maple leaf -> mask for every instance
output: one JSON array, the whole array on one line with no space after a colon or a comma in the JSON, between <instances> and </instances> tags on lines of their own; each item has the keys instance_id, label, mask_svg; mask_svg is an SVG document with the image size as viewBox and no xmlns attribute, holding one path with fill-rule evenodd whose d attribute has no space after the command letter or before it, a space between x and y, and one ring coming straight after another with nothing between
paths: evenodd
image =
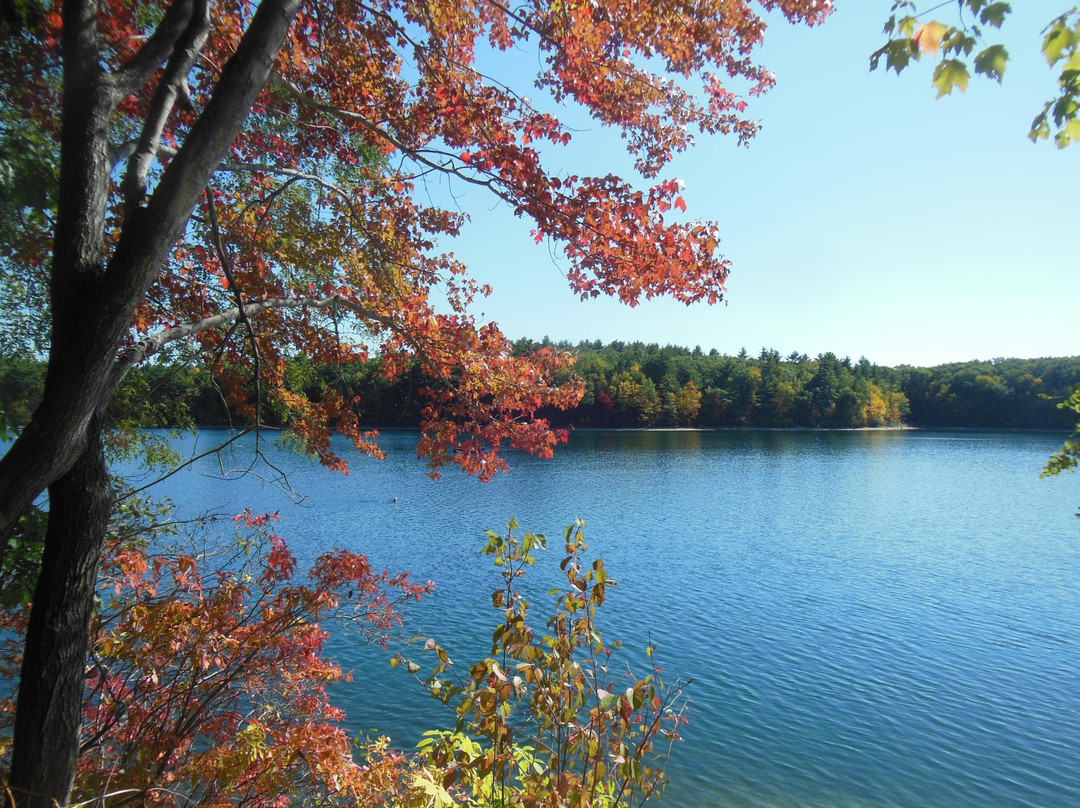
<instances>
[{"instance_id":1,"label":"maple leaf","mask_svg":"<svg viewBox=\"0 0 1080 808\"><path fill-rule=\"evenodd\" d=\"M912 38L921 53L936 56L940 49L942 40L949 30L949 26L937 21L932 21L923 25L917 30Z\"/></svg>"},{"instance_id":2,"label":"maple leaf","mask_svg":"<svg viewBox=\"0 0 1080 808\"><path fill-rule=\"evenodd\" d=\"M937 99L952 93L953 89L958 87L962 92L966 90L970 77L967 67L962 61L955 59L949 59L941 62L934 71L932 84L938 89Z\"/></svg>"},{"instance_id":3,"label":"maple leaf","mask_svg":"<svg viewBox=\"0 0 1080 808\"><path fill-rule=\"evenodd\" d=\"M1008 53L1003 45L992 45L980 52L974 59L975 72L996 80L1001 83L1005 72L1008 60Z\"/></svg>"}]
</instances>

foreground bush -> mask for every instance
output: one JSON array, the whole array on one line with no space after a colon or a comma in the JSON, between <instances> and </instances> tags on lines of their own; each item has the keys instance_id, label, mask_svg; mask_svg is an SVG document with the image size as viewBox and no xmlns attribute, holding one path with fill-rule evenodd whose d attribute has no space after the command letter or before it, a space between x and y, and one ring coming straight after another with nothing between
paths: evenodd
<instances>
[{"instance_id":1,"label":"foreground bush","mask_svg":"<svg viewBox=\"0 0 1080 808\"><path fill-rule=\"evenodd\" d=\"M425 685L441 700L456 707L454 728L427 732L417 753L407 754L382 737L357 743L343 730L344 712L331 703L326 686L351 677L325 654L329 626L351 631L361 640L387 645L402 620L399 607L430 592L433 586L372 569L366 557L339 550L320 556L304 577L282 538L272 531L276 517L245 512L236 518L232 540L211 540L200 523L181 542L179 526L144 504L127 504L113 532L99 583L100 602L86 665L86 691L75 801L108 805L236 806L354 804L417 808L434 805L609 806L637 804L658 792L664 783L657 741L676 738L682 719L680 694L666 692L655 672L641 680L608 672L613 647L605 646L595 621L611 581L600 559L586 568L580 521L566 531L565 588L558 592L546 635L528 626L528 607L516 584L546 540L540 535L490 534L486 551L503 572L503 584L492 599L502 618L493 635L493 655L459 675L447 651L430 639L423 647L439 659ZM4 613L3 678L15 682L27 609L22 607ZM9 733L15 700L4 699L0 722ZM399 653L391 661L415 674L422 668ZM356 682L378 698L378 682ZM10 741L5 734L0 749L6 759Z\"/></svg>"}]
</instances>

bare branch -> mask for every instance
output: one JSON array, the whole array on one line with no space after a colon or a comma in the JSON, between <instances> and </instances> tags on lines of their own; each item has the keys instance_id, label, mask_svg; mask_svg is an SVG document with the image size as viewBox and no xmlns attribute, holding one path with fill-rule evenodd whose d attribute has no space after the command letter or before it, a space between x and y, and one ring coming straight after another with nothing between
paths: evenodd
<instances>
[{"instance_id":1,"label":"bare branch","mask_svg":"<svg viewBox=\"0 0 1080 808\"><path fill-rule=\"evenodd\" d=\"M139 488L129 491L118 498L116 502L122 502L130 497L134 496L171 477L182 470L191 466L198 461L206 457L219 453L230 444L236 442L250 433L254 427L248 427L241 430L219 445L211 449L192 456L186 461L151 482L144 485Z\"/></svg>"},{"instance_id":2,"label":"bare branch","mask_svg":"<svg viewBox=\"0 0 1080 808\"><path fill-rule=\"evenodd\" d=\"M224 161L217 167L217 171L236 173L263 173L286 177L290 179L314 183L347 199L351 196L344 188L322 177L295 169L264 163L243 163L231 161ZM159 157L171 158L177 154L177 150L167 144L159 143L157 147L157 153Z\"/></svg>"}]
</instances>

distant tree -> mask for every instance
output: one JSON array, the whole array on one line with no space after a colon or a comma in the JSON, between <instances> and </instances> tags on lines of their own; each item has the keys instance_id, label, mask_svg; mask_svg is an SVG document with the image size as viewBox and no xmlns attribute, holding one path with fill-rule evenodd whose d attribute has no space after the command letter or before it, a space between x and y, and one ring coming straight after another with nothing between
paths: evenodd
<instances>
[{"instance_id":1,"label":"distant tree","mask_svg":"<svg viewBox=\"0 0 1080 808\"><path fill-rule=\"evenodd\" d=\"M612 387L611 396L615 405L616 416L620 426L649 426L655 423L660 414L660 398L654 382L643 374L639 367L635 366L630 370L619 373L612 377L611 383Z\"/></svg>"},{"instance_id":2,"label":"distant tree","mask_svg":"<svg viewBox=\"0 0 1080 808\"><path fill-rule=\"evenodd\" d=\"M702 394L692 380L687 382L678 392L675 399L675 413L677 425L691 425L696 422L702 405Z\"/></svg>"}]
</instances>

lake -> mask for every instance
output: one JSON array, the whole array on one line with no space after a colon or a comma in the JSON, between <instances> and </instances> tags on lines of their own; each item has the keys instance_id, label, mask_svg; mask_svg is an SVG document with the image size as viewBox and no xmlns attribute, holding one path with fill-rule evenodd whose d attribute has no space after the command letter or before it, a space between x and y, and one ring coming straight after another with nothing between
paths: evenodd
<instances>
[{"instance_id":1,"label":"lake","mask_svg":"<svg viewBox=\"0 0 1080 808\"><path fill-rule=\"evenodd\" d=\"M375 565L437 582L437 593L409 613L408 631L436 637L461 663L484 655L497 617L489 605L498 574L479 554L485 529L502 528L510 516L555 540L531 585L541 593L555 580L563 529L576 515L588 520L588 542L619 582L602 614L604 635L640 649L651 636L668 678L690 679L691 721L668 767L671 783L660 805L748 808L1075 808L1080 805L1080 594L1080 476L1039 480L1039 470L1061 435L963 432L580 432L549 461L511 454L512 472L486 485L449 470L439 482L428 479L414 455L415 433L385 433L386 461L367 460L341 446L353 465L349 477L329 472L281 449L271 457L305 501L295 506L279 488L253 475L222 483L218 460L205 459L160 486L181 505L234 513L247 506L282 513L281 533L302 560L335 546L367 553ZM339 640L334 651L358 681L336 691L355 731L380 730L409 747L423 729L448 725L453 719L380 651ZM185 441L187 450L207 448L215 432ZM534 599L534 615L544 615L542 594ZM224 462L248 465L249 453Z\"/></svg>"}]
</instances>

